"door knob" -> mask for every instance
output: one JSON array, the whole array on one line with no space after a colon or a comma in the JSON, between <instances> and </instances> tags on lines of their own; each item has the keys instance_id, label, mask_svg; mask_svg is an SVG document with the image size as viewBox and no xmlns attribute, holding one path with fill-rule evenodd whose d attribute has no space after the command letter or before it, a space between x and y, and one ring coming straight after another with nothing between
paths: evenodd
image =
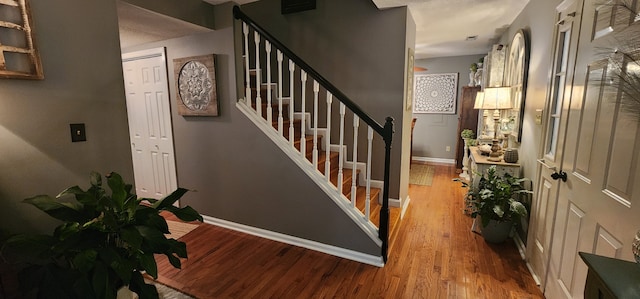
<instances>
[{"instance_id":1,"label":"door knob","mask_svg":"<svg viewBox=\"0 0 640 299\"><path fill-rule=\"evenodd\" d=\"M568 181L567 180L567 173L561 170L560 172L553 172L555 173L551 174L551 178L555 180L561 179L564 182Z\"/></svg>"}]
</instances>

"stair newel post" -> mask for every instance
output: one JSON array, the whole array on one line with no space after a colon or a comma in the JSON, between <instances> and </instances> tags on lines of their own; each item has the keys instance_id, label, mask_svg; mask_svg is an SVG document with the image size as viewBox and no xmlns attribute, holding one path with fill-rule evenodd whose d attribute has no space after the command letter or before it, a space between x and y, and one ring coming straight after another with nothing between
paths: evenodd
<instances>
[{"instance_id":1,"label":"stair newel post","mask_svg":"<svg viewBox=\"0 0 640 299\"><path fill-rule=\"evenodd\" d=\"M302 157L306 157L306 150L305 131L306 109L306 87L307 75L305 71L301 69L301 85L302 83L301 94L301 136L300 150Z\"/></svg>"},{"instance_id":2,"label":"stair newel post","mask_svg":"<svg viewBox=\"0 0 640 299\"><path fill-rule=\"evenodd\" d=\"M273 122L272 117L272 97L271 64L271 43L267 40L265 40L266 61L267 83L267 108L266 106L267 114L267 121L270 125Z\"/></svg>"},{"instance_id":3,"label":"stair newel post","mask_svg":"<svg viewBox=\"0 0 640 299\"><path fill-rule=\"evenodd\" d=\"M343 175L344 157L343 158L344 151L343 147L344 141L344 128L345 106L343 103L340 103L340 127L339 150L339 162L337 182L338 190L342 194ZM355 174L356 173L352 173L352 181L356 181Z\"/></svg>"},{"instance_id":4,"label":"stair newel post","mask_svg":"<svg viewBox=\"0 0 640 299\"><path fill-rule=\"evenodd\" d=\"M373 130L369 125L368 127L368 134L367 138L368 142L367 156L366 171L366 181L365 214L366 220L370 220L370 199L371 177L371 172L372 152Z\"/></svg>"},{"instance_id":5,"label":"stair newel post","mask_svg":"<svg viewBox=\"0 0 640 299\"><path fill-rule=\"evenodd\" d=\"M387 117L384 127L384 133L383 137L385 144L385 153L384 176L384 181L382 205L380 212L379 236L382 241L382 254L384 262L387 263L388 251L389 218L389 193L390 171L390 161L392 142L392 138L394 131L393 117Z\"/></svg>"},{"instance_id":6,"label":"stair newel post","mask_svg":"<svg viewBox=\"0 0 640 299\"><path fill-rule=\"evenodd\" d=\"M318 154L317 139L318 133L317 135L318 123L318 100L319 86L318 82L314 80L313 89L314 95L313 112L312 116L314 121L313 135L313 139L312 164L316 170L318 166ZM304 135L303 138L304 140Z\"/></svg>"},{"instance_id":7,"label":"stair newel post","mask_svg":"<svg viewBox=\"0 0 640 299\"><path fill-rule=\"evenodd\" d=\"M354 113L353 126L353 143L352 166L352 173L355 177L356 173L357 167L358 141L359 117ZM356 206L356 195L357 191L356 180L352 180L351 195L351 199L352 207L355 208Z\"/></svg>"},{"instance_id":8,"label":"stair newel post","mask_svg":"<svg viewBox=\"0 0 640 299\"><path fill-rule=\"evenodd\" d=\"M292 147L295 148L294 141L294 128L293 124L294 116L294 79L295 65L293 61L289 59L289 74L290 82L289 105L289 142Z\"/></svg>"},{"instance_id":9,"label":"stair newel post","mask_svg":"<svg viewBox=\"0 0 640 299\"><path fill-rule=\"evenodd\" d=\"M254 32L255 49L256 55L255 62L256 60L256 111L259 116L262 117L262 113L261 84L261 80L260 57L260 37L258 33Z\"/></svg>"},{"instance_id":10,"label":"stair newel post","mask_svg":"<svg viewBox=\"0 0 640 299\"><path fill-rule=\"evenodd\" d=\"M330 153L331 119L331 114L332 94L327 91L327 120L326 128L325 143L325 153L326 157L325 162L325 172L327 180L330 183L331 170L330 165ZM338 189L341 190L340 185L337 185Z\"/></svg>"},{"instance_id":11,"label":"stair newel post","mask_svg":"<svg viewBox=\"0 0 640 299\"><path fill-rule=\"evenodd\" d=\"M250 73L249 50L249 41L248 37L249 33L249 26L243 22L244 47L245 67L245 104L251 107L251 94Z\"/></svg>"},{"instance_id":12,"label":"stair newel post","mask_svg":"<svg viewBox=\"0 0 640 299\"><path fill-rule=\"evenodd\" d=\"M283 134L283 112L282 97L283 99L282 87L283 73L282 69L283 55L281 51L277 50L278 72L278 131L280 136L284 135Z\"/></svg>"}]
</instances>

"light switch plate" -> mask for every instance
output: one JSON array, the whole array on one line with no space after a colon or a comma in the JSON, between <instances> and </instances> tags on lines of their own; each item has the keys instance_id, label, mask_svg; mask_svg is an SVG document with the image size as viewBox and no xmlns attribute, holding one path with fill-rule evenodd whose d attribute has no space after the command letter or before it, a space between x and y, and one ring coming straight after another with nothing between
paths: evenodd
<instances>
[{"instance_id":1,"label":"light switch plate","mask_svg":"<svg viewBox=\"0 0 640 299\"><path fill-rule=\"evenodd\" d=\"M536 109L535 114L535 124L540 125L542 124L542 118L543 110L541 109Z\"/></svg>"},{"instance_id":2,"label":"light switch plate","mask_svg":"<svg viewBox=\"0 0 640 299\"><path fill-rule=\"evenodd\" d=\"M86 141L86 135L85 126L84 122L79 124L70 124L70 126L71 138L72 142L79 142Z\"/></svg>"}]
</instances>

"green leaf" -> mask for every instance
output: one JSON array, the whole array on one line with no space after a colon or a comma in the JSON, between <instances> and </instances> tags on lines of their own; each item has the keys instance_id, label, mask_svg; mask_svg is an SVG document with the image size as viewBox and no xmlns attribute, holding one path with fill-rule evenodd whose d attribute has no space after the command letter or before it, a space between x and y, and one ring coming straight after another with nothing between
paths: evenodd
<instances>
[{"instance_id":1,"label":"green leaf","mask_svg":"<svg viewBox=\"0 0 640 299\"><path fill-rule=\"evenodd\" d=\"M187 254L186 243L173 239L169 239L168 241L170 245L170 251L177 254L178 257L187 258Z\"/></svg>"},{"instance_id":2,"label":"green leaf","mask_svg":"<svg viewBox=\"0 0 640 299\"><path fill-rule=\"evenodd\" d=\"M119 210L123 208L125 200L127 197L127 193L125 188L125 184L122 178L118 173L112 172L107 177L107 181L110 188L112 192L112 199L116 204L116 206Z\"/></svg>"},{"instance_id":3,"label":"green leaf","mask_svg":"<svg viewBox=\"0 0 640 299\"><path fill-rule=\"evenodd\" d=\"M93 267L96 261L97 255L97 251L93 249L88 249L90 250L85 250L81 252L74 257L72 261L75 268L79 270L80 272L85 273L89 272Z\"/></svg>"},{"instance_id":4,"label":"green leaf","mask_svg":"<svg viewBox=\"0 0 640 299\"><path fill-rule=\"evenodd\" d=\"M183 188L178 188L170 194L164 198L153 204L152 207L156 209L157 210L163 210L167 207L171 206L185 194L188 190Z\"/></svg>"},{"instance_id":5,"label":"green leaf","mask_svg":"<svg viewBox=\"0 0 640 299\"><path fill-rule=\"evenodd\" d=\"M108 269L104 263L100 262L96 262L94 266L92 278L92 286L94 291L97 295L104 294L103 298L106 297L107 291L109 288L109 282Z\"/></svg>"},{"instance_id":6,"label":"green leaf","mask_svg":"<svg viewBox=\"0 0 640 299\"><path fill-rule=\"evenodd\" d=\"M83 222L84 218L78 207L73 205L69 203L61 203L56 201L48 195L39 195L34 197L23 200L23 202L30 204L34 206L53 217L59 220L67 222Z\"/></svg>"},{"instance_id":7,"label":"green leaf","mask_svg":"<svg viewBox=\"0 0 640 299\"><path fill-rule=\"evenodd\" d=\"M201 222L203 221L203 219L201 215L194 209L189 206L186 206L182 208L178 208L173 206L169 206L164 209L172 213L181 220L183 221L187 221L188 222L197 220Z\"/></svg>"},{"instance_id":8,"label":"green leaf","mask_svg":"<svg viewBox=\"0 0 640 299\"><path fill-rule=\"evenodd\" d=\"M123 241L124 241L135 250L140 250L142 244L143 238L139 232L135 227L131 226L124 228L121 231L121 236Z\"/></svg>"},{"instance_id":9,"label":"green leaf","mask_svg":"<svg viewBox=\"0 0 640 299\"><path fill-rule=\"evenodd\" d=\"M102 176L100 173L93 171L92 171L90 175L90 181L91 185L97 187L101 188L102 184Z\"/></svg>"},{"instance_id":10,"label":"green leaf","mask_svg":"<svg viewBox=\"0 0 640 299\"><path fill-rule=\"evenodd\" d=\"M493 208L493 212L500 218L502 218L503 217L505 212L504 211L500 205L495 205Z\"/></svg>"},{"instance_id":11,"label":"green leaf","mask_svg":"<svg viewBox=\"0 0 640 299\"><path fill-rule=\"evenodd\" d=\"M126 258L121 256L115 249L110 247L106 247L101 249L99 253L100 258L112 269L114 270L118 277L118 278L122 280L124 284L128 284L130 282L132 273L135 268L135 263Z\"/></svg>"},{"instance_id":12,"label":"green leaf","mask_svg":"<svg viewBox=\"0 0 640 299\"><path fill-rule=\"evenodd\" d=\"M180 259L171 254L165 254L167 257L172 266L178 269L181 269L181 263Z\"/></svg>"},{"instance_id":13,"label":"green leaf","mask_svg":"<svg viewBox=\"0 0 640 299\"><path fill-rule=\"evenodd\" d=\"M528 213L525 206L520 202L513 200L510 204L510 209L516 214L522 217L525 217L527 214Z\"/></svg>"},{"instance_id":14,"label":"green leaf","mask_svg":"<svg viewBox=\"0 0 640 299\"><path fill-rule=\"evenodd\" d=\"M155 286L154 285L146 284L143 277L139 272L135 272L132 277L131 282L129 286L129 289L134 292L138 295L140 299L156 299L160 297Z\"/></svg>"},{"instance_id":15,"label":"green leaf","mask_svg":"<svg viewBox=\"0 0 640 299\"><path fill-rule=\"evenodd\" d=\"M54 232L54 236L59 239L64 239L70 236L79 232L80 230L80 224L76 222L66 222L68 223L64 223L56 228Z\"/></svg>"},{"instance_id":16,"label":"green leaf","mask_svg":"<svg viewBox=\"0 0 640 299\"><path fill-rule=\"evenodd\" d=\"M159 215L157 210L143 205L139 205L135 213L135 224L140 225L149 226L157 229L166 234L169 234L168 226L165 219Z\"/></svg>"},{"instance_id":17,"label":"green leaf","mask_svg":"<svg viewBox=\"0 0 640 299\"><path fill-rule=\"evenodd\" d=\"M146 272L148 274L155 279L157 279L158 275L157 265L154 257L153 253L149 253L145 254L142 254L138 255L138 258L140 263L142 267Z\"/></svg>"},{"instance_id":18,"label":"green leaf","mask_svg":"<svg viewBox=\"0 0 640 299\"><path fill-rule=\"evenodd\" d=\"M151 227L143 226L135 226L135 227L143 238L145 243L149 248L151 250L155 253L160 253L169 248L169 244L167 241L167 239L163 233L157 229Z\"/></svg>"}]
</instances>

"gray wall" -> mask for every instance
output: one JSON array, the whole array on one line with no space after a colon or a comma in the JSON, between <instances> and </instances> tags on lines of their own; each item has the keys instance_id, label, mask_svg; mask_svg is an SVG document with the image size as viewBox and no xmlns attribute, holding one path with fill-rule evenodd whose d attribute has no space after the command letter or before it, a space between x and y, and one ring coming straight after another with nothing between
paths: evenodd
<instances>
[{"instance_id":1,"label":"gray wall","mask_svg":"<svg viewBox=\"0 0 640 299\"><path fill-rule=\"evenodd\" d=\"M190 205L203 214L214 217L358 251L374 255L380 255L380 248L352 222L283 152L235 107L237 97L234 46L234 29L231 18L231 5L227 4L215 7L216 32L164 41L126 49L122 52L165 46L167 50L169 75L169 82L175 82L172 60L176 58L216 53L216 74L220 117L184 117L177 114L175 85L171 83L170 88L175 147L179 186L197 191L187 193L181 203Z\"/></svg>"},{"instance_id":2,"label":"gray wall","mask_svg":"<svg viewBox=\"0 0 640 299\"><path fill-rule=\"evenodd\" d=\"M430 114L414 113L413 115L417 120L414 130L413 149L414 160L417 157L422 157L444 159L455 159L456 144L459 137L457 133L458 121L459 114ZM430 74L447 73L458 73L458 77L457 112L460 108L460 101L462 94L462 87L469 85L469 79L470 65L486 55L486 54L477 55L423 59L416 61L416 66L424 67L429 70L420 73ZM450 151L446 151L446 146L450 146Z\"/></svg>"},{"instance_id":3,"label":"gray wall","mask_svg":"<svg viewBox=\"0 0 640 299\"><path fill-rule=\"evenodd\" d=\"M35 39L41 55L45 79L36 81L9 79L0 79L0 170L0 227L12 231L49 231L55 222L47 215L29 205L21 203L22 199L39 194L55 195L67 187L78 185L87 189L91 170L105 174L111 171L119 172L128 181L132 182L133 177L120 54L115 1L58 0L54 1L31 1L35 32ZM86 123L87 142L71 143L69 123Z\"/></svg>"},{"instance_id":4,"label":"gray wall","mask_svg":"<svg viewBox=\"0 0 640 299\"><path fill-rule=\"evenodd\" d=\"M403 107L406 52L407 7L379 10L370 0L331 0L317 1L317 9L283 16L280 12L280 0L263 0L241 6L244 11L326 78L382 125L387 115L396 118L392 155L390 198L405 198L409 186L400 186L401 176L408 176L408 167L402 171L402 143L403 131L406 127ZM384 161L384 143L378 138L374 145L374 161ZM383 163L378 163L373 166L373 177L381 179ZM361 145L359 156L364 157L367 149ZM360 144L366 144L365 134L361 134L362 140Z\"/></svg>"}]
</instances>

